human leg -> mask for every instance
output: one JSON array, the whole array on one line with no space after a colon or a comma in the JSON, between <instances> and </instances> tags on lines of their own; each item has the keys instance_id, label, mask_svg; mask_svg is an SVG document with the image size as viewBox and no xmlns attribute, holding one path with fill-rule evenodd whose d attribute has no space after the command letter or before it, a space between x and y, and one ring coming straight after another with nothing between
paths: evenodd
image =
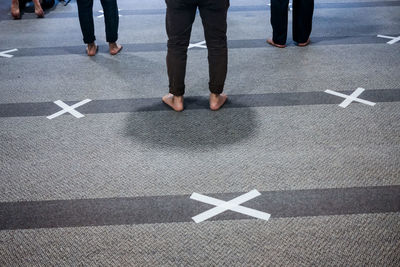
<instances>
[{"instance_id":1,"label":"human leg","mask_svg":"<svg viewBox=\"0 0 400 267\"><path fill-rule=\"evenodd\" d=\"M53 7L55 3L55 0L40 0L41 6L44 10L47 9L49 9Z\"/></svg>"},{"instance_id":2,"label":"human leg","mask_svg":"<svg viewBox=\"0 0 400 267\"><path fill-rule=\"evenodd\" d=\"M101 0L102 7L103 7L105 26L106 35L106 39L109 44L109 48L110 54L114 55L121 51L122 48L123 47L115 42L118 40L119 14L118 7L116 0Z\"/></svg>"},{"instance_id":3,"label":"human leg","mask_svg":"<svg viewBox=\"0 0 400 267\"><path fill-rule=\"evenodd\" d=\"M200 15L202 20L208 52L209 72L210 107L213 111L219 109L225 102L227 98L226 94L222 94L227 73L228 52L227 45L227 38L226 34L227 30L227 11L229 7L229 0L200 0L199 5Z\"/></svg>"},{"instance_id":4,"label":"human leg","mask_svg":"<svg viewBox=\"0 0 400 267\"><path fill-rule=\"evenodd\" d=\"M85 44L89 44L93 43L96 39L94 33L93 8L93 0L77 0L77 1L79 20L83 36L83 40Z\"/></svg>"},{"instance_id":5,"label":"human leg","mask_svg":"<svg viewBox=\"0 0 400 267\"><path fill-rule=\"evenodd\" d=\"M19 0L12 0L11 3L11 15L12 15L14 19L20 19L21 15L20 13Z\"/></svg>"},{"instance_id":6,"label":"human leg","mask_svg":"<svg viewBox=\"0 0 400 267\"><path fill-rule=\"evenodd\" d=\"M273 35L272 39L269 43L278 47L284 47L286 43L287 37L288 12L288 8L289 0L271 0L271 23L273 31Z\"/></svg>"},{"instance_id":7,"label":"human leg","mask_svg":"<svg viewBox=\"0 0 400 267\"><path fill-rule=\"evenodd\" d=\"M299 46L304 46L308 45L309 41L309 37L311 33L312 27L312 22L314 6L314 0L293 0L293 40L298 43Z\"/></svg>"},{"instance_id":8,"label":"human leg","mask_svg":"<svg viewBox=\"0 0 400 267\"><path fill-rule=\"evenodd\" d=\"M44 16L44 12L42 8L39 0L32 0L33 4L34 2L35 14L36 14L38 18L43 18Z\"/></svg>"},{"instance_id":9,"label":"human leg","mask_svg":"<svg viewBox=\"0 0 400 267\"><path fill-rule=\"evenodd\" d=\"M168 49L166 61L167 61L167 68L169 80L169 92L175 96L183 96L185 89L185 85L184 83L186 70L187 52L189 44L192 25L194 21L197 7L195 4L190 4L183 0L166 0L167 7L166 22L166 29L168 37Z\"/></svg>"},{"instance_id":10,"label":"human leg","mask_svg":"<svg viewBox=\"0 0 400 267\"><path fill-rule=\"evenodd\" d=\"M93 10L93 0L77 0L78 11L79 19L80 24L84 43L87 44L87 53L89 56L93 56L97 53L98 48L95 43L96 38L95 37L94 31Z\"/></svg>"}]
</instances>

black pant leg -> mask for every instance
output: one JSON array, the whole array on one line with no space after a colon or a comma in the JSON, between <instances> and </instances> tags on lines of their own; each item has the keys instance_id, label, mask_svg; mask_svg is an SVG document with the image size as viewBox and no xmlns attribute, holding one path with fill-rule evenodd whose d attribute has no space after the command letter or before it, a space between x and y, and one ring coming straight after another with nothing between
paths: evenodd
<instances>
[{"instance_id":1,"label":"black pant leg","mask_svg":"<svg viewBox=\"0 0 400 267\"><path fill-rule=\"evenodd\" d=\"M43 9L49 9L53 7L55 3L55 0L43 0L41 3L42 10Z\"/></svg>"},{"instance_id":2,"label":"black pant leg","mask_svg":"<svg viewBox=\"0 0 400 267\"><path fill-rule=\"evenodd\" d=\"M271 23L273 31L273 40L276 44L285 45L286 43L287 38L288 16L288 8L289 0L271 0Z\"/></svg>"},{"instance_id":3,"label":"black pant leg","mask_svg":"<svg viewBox=\"0 0 400 267\"><path fill-rule=\"evenodd\" d=\"M101 0L101 3L103 8L105 25L106 37L106 41L109 42L116 42L118 39L119 16L118 6L116 0Z\"/></svg>"},{"instance_id":4,"label":"black pant leg","mask_svg":"<svg viewBox=\"0 0 400 267\"><path fill-rule=\"evenodd\" d=\"M83 40L85 44L93 43L96 39L94 33L93 10L93 0L77 0L77 1L79 20L83 36Z\"/></svg>"},{"instance_id":5,"label":"black pant leg","mask_svg":"<svg viewBox=\"0 0 400 267\"><path fill-rule=\"evenodd\" d=\"M166 0L167 7L166 20L166 29L168 37L168 50L166 59L169 81L169 92L176 96L180 96L184 94L185 90L185 83L184 83L186 71L187 51L189 44L192 26L196 13L197 5L184 0Z\"/></svg>"},{"instance_id":6,"label":"black pant leg","mask_svg":"<svg viewBox=\"0 0 400 267\"><path fill-rule=\"evenodd\" d=\"M303 43L307 41L311 33L312 27L312 22L314 7L314 0L293 0L293 40L299 43Z\"/></svg>"},{"instance_id":7,"label":"black pant leg","mask_svg":"<svg viewBox=\"0 0 400 267\"><path fill-rule=\"evenodd\" d=\"M227 45L227 13L229 6L229 0L201 0L199 6L200 13L202 20L208 52L209 72L209 88L212 93L218 94L222 93L227 73L228 52Z\"/></svg>"}]
</instances>

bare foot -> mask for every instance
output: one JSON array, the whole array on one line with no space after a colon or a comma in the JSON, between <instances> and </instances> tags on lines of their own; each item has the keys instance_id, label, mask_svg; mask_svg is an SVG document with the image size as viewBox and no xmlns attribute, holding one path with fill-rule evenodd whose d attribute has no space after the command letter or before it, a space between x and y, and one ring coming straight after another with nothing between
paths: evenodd
<instances>
[{"instance_id":1,"label":"bare foot","mask_svg":"<svg viewBox=\"0 0 400 267\"><path fill-rule=\"evenodd\" d=\"M267 43L273 46L280 48L285 48L286 46L287 45L282 45L274 43L275 42L271 39L267 39Z\"/></svg>"},{"instance_id":2,"label":"bare foot","mask_svg":"<svg viewBox=\"0 0 400 267\"><path fill-rule=\"evenodd\" d=\"M300 47L304 47L310 44L310 40L309 38L306 42L302 43L301 43L296 44Z\"/></svg>"},{"instance_id":3,"label":"bare foot","mask_svg":"<svg viewBox=\"0 0 400 267\"><path fill-rule=\"evenodd\" d=\"M95 56L98 50L98 46L93 42L93 43L88 44L86 49L88 57L89 56Z\"/></svg>"},{"instance_id":4,"label":"bare foot","mask_svg":"<svg viewBox=\"0 0 400 267\"><path fill-rule=\"evenodd\" d=\"M211 92L209 101L210 103L210 109L214 111L218 110L219 109L223 106L227 99L227 95L222 93L223 94L216 94L212 93Z\"/></svg>"},{"instance_id":5,"label":"bare foot","mask_svg":"<svg viewBox=\"0 0 400 267\"><path fill-rule=\"evenodd\" d=\"M44 12L42 8L39 0L33 0L34 5L35 9L35 14L36 14L38 18L44 18Z\"/></svg>"},{"instance_id":6,"label":"bare foot","mask_svg":"<svg viewBox=\"0 0 400 267\"><path fill-rule=\"evenodd\" d=\"M115 55L119 53L122 49L123 48L122 46L117 44L118 43L112 42L114 43L109 43L109 51L111 55Z\"/></svg>"},{"instance_id":7,"label":"bare foot","mask_svg":"<svg viewBox=\"0 0 400 267\"><path fill-rule=\"evenodd\" d=\"M20 15L19 2L18 0L12 0L11 5L11 13L14 19L20 19Z\"/></svg>"},{"instance_id":8,"label":"bare foot","mask_svg":"<svg viewBox=\"0 0 400 267\"><path fill-rule=\"evenodd\" d=\"M183 103L183 96L174 96L174 95L170 93L171 94L165 95L166 96L162 97L162 101L169 106L174 110L178 112L183 111L184 108Z\"/></svg>"}]
</instances>

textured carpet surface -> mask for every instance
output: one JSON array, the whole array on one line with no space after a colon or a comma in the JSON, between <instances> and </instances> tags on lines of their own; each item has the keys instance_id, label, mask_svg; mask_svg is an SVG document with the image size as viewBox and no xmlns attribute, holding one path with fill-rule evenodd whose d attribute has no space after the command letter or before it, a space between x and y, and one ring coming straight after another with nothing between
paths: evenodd
<instances>
[{"instance_id":1,"label":"textured carpet surface","mask_svg":"<svg viewBox=\"0 0 400 267\"><path fill-rule=\"evenodd\" d=\"M119 0L120 16L119 41L125 46L121 54L111 57L107 52L100 1L95 1L94 16L99 53L93 58L86 57L78 20L75 0L67 6L59 4L39 20L28 10L20 20L11 20L8 1L0 2L0 52L15 49L11 58L0 58L0 266L400 266L400 202L397 194L400 183L400 41L391 45L377 35L400 36L400 0L316 0L311 45L302 49L293 44L290 25L287 49L276 49L264 43L271 33L269 8L264 0L232 0L228 16L229 66L226 89L233 102L217 113L207 110L208 82L207 50L199 48L189 50L186 82L187 110L179 114L166 109L160 103L161 96L167 92L165 13L165 0ZM194 192L227 201L254 189L263 194L242 206L271 213L271 220L263 221L230 210L197 225L191 218L213 206L188 198ZM324 90L351 93L360 87L367 90L357 97L377 103L373 106L353 102L346 109L338 106L343 98L326 94ZM79 120L68 113L50 120L45 117L61 110L53 101L61 100L71 105L85 99L94 100L76 109L85 116ZM190 42L196 43L204 40L201 20L197 15ZM128 108L136 103L140 108Z\"/></svg>"},{"instance_id":2,"label":"textured carpet surface","mask_svg":"<svg viewBox=\"0 0 400 267\"><path fill-rule=\"evenodd\" d=\"M319 217L280 219L272 219L267 222L251 220L217 222L207 222L198 225L190 223L76 228L68 228L44 230L1 231L0 236L0 263L5 266L15 265L30 266L46 266L50 265L65 266L232 266L322 266L397 266L400 262L399 234L400 222L398 214Z\"/></svg>"}]
</instances>

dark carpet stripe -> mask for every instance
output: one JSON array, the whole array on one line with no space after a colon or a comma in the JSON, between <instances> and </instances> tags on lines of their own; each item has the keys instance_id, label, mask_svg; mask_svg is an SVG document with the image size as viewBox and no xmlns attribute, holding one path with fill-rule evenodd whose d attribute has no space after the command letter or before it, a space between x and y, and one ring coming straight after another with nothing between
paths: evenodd
<instances>
[{"instance_id":1,"label":"dark carpet stripe","mask_svg":"<svg viewBox=\"0 0 400 267\"><path fill-rule=\"evenodd\" d=\"M52 56L76 54L77 55L85 55L85 45L80 45L78 46L50 47L22 48L18 48L18 51L11 53L15 57L40 56ZM321 37L312 37L311 40L313 46L325 45L341 45L364 44L384 44L390 40L387 39L379 38L375 35L371 36L343 36ZM267 44L265 39L249 39L245 40L228 40L228 49L241 49L260 48L273 49L275 48ZM167 50L166 39L165 43L148 43L128 44L124 44L124 52L162 52ZM100 54L108 50L108 46L100 45ZM398 36L398 33L381 33L390 36ZM195 47L190 50L204 50L204 49ZM288 42L288 43L289 48L295 44Z\"/></svg>"},{"instance_id":2,"label":"dark carpet stripe","mask_svg":"<svg viewBox=\"0 0 400 267\"><path fill-rule=\"evenodd\" d=\"M0 230L69 227L115 225L125 225L159 223L190 222L192 217L212 208L213 206L189 199L189 195L176 195L174 196L158 196L123 198L88 199L16 202L6 202L0 203ZM335 215L380 213L393 212L400 212L400 186L382 186L378 187L366 187L344 188L302 190L262 192L262 195L243 204L243 206L270 213L272 218ZM212 218L211 220L230 220L247 219L252 218L229 210ZM230 200L244 193L227 193L223 194L211 194L210 196L224 200Z\"/></svg>"},{"instance_id":3,"label":"dark carpet stripe","mask_svg":"<svg viewBox=\"0 0 400 267\"><path fill-rule=\"evenodd\" d=\"M238 108L284 106L312 105L331 104L339 104L345 99L343 98L331 95L324 92L299 92L295 93L274 93L258 94L236 95L230 95L228 100L223 108ZM160 111L170 110L166 105L162 103L160 98L117 99L103 100L94 100L76 109L83 114L118 113L125 112ZM16 117L39 116L48 116L61 110L62 109L52 102L39 102L35 103L14 103L0 104L0 117ZM367 90L363 92L359 98L374 102L396 102L400 101L400 89L377 89L373 90ZM197 97L185 97L185 110L209 109L208 98L201 96ZM350 96L353 91L339 91ZM70 101L65 101L66 104L71 105L82 100L72 102ZM353 101L352 105L357 103Z\"/></svg>"}]
</instances>

